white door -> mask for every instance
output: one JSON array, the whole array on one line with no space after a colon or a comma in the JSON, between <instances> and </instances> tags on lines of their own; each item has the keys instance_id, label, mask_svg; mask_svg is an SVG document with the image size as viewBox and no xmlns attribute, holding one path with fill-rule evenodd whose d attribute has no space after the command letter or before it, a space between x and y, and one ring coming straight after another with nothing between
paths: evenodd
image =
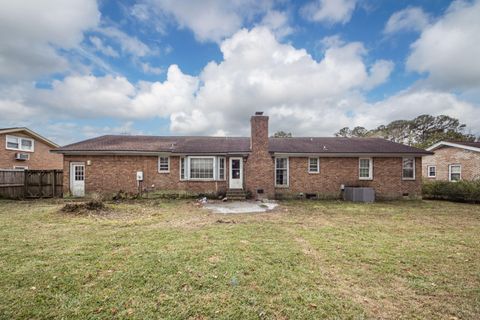
<instances>
[{"instance_id":1,"label":"white door","mask_svg":"<svg viewBox=\"0 0 480 320\"><path fill-rule=\"evenodd\" d=\"M70 173L70 189L73 196L79 197L83 197L85 194L85 167L84 163L73 163L71 164Z\"/></svg>"},{"instance_id":2,"label":"white door","mask_svg":"<svg viewBox=\"0 0 480 320\"><path fill-rule=\"evenodd\" d=\"M230 158L230 168L229 173L230 171L229 188L232 189L243 189L243 161L241 157L239 158Z\"/></svg>"}]
</instances>

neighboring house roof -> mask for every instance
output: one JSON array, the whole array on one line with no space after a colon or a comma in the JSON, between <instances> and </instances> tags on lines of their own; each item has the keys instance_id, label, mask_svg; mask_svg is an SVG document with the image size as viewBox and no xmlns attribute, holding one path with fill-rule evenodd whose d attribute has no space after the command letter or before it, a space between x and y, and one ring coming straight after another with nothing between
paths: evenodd
<instances>
[{"instance_id":1,"label":"neighboring house roof","mask_svg":"<svg viewBox=\"0 0 480 320\"><path fill-rule=\"evenodd\" d=\"M452 141L441 141L425 149L429 151L433 151L441 147L445 147L446 146L459 148L474 151L480 152L480 141L478 142L472 142Z\"/></svg>"},{"instance_id":2,"label":"neighboring house roof","mask_svg":"<svg viewBox=\"0 0 480 320\"><path fill-rule=\"evenodd\" d=\"M160 136L107 135L72 144L59 148L54 152L63 153L104 153L119 154L124 153L128 154L139 153L174 153L179 154L250 153L250 137L213 137L199 136L195 137L187 136L180 137ZM293 138L269 138L269 151L273 153L290 154L323 154L327 155L342 154L377 154L381 155L396 154L429 155L434 153L378 138L349 138L331 137L321 138L295 137Z\"/></svg>"},{"instance_id":3,"label":"neighboring house roof","mask_svg":"<svg viewBox=\"0 0 480 320\"><path fill-rule=\"evenodd\" d=\"M25 127L13 127L11 128L0 128L0 134L12 134L20 132L23 132L28 134L38 140L43 142L48 145L52 147L57 148L59 147L59 145L50 140L31 130Z\"/></svg>"}]
</instances>

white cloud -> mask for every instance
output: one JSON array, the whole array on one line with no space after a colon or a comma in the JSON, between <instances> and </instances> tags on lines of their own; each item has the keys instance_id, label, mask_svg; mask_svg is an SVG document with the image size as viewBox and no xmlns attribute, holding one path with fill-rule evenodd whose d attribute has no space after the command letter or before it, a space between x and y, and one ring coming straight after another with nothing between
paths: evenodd
<instances>
[{"instance_id":1,"label":"white cloud","mask_svg":"<svg viewBox=\"0 0 480 320\"><path fill-rule=\"evenodd\" d=\"M107 56L112 57L119 57L119 55L117 51L110 46L106 45L105 46L103 42L100 38L93 36L92 35L89 39L90 41L94 46L96 50Z\"/></svg>"},{"instance_id":2,"label":"white cloud","mask_svg":"<svg viewBox=\"0 0 480 320\"><path fill-rule=\"evenodd\" d=\"M269 10L263 18L259 25L269 28L274 33L276 37L280 39L285 37L293 33L294 29L290 26L289 22L289 18L286 12L283 12L275 10Z\"/></svg>"},{"instance_id":3,"label":"white cloud","mask_svg":"<svg viewBox=\"0 0 480 320\"><path fill-rule=\"evenodd\" d=\"M16 1L2 0L0 4L0 79L12 80L21 79L33 79L37 76L63 71L69 66L67 60L57 53L56 48L70 49L76 47L82 40L84 31L94 27L98 24L100 16L95 0L48 1L33 1L20 0Z\"/></svg>"},{"instance_id":4,"label":"white cloud","mask_svg":"<svg viewBox=\"0 0 480 320\"><path fill-rule=\"evenodd\" d=\"M128 34L113 26L105 26L95 30L108 37L119 44L123 53L129 54L138 57L142 57L153 54L154 52L149 46L137 38L129 35Z\"/></svg>"},{"instance_id":5,"label":"white cloud","mask_svg":"<svg viewBox=\"0 0 480 320\"><path fill-rule=\"evenodd\" d=\"M394 13L389 19L386 24L383 32L386 34L390 34L402 31L420 31L429 24L429 16L424 12L422 8L418 7L410 7Z\"/></svg>"},{"instance_id":6,"label":"white cloud","mask_svg":"<svg viewBox=\"0 0 480 320\"><path fill-rule=\"evenodd\" d=\"M344 24L350 21L352 14L355 9L357 1L355 0L315 0L305 5L301 8L300 12L307 20L329 24L334 24L339 23Z\"/></svg>"},{"instance_id":7,"label":"white cloud","mask_svg":"<svg viewBox=\"0 0 480 320\"><path fill-rule=\"evenodd\" d=\"M473 128L476 134L480 134L480 108L468 102L461 100L451 93L434 90L420 89L411 89L396 94L382 101L372 104L365 105L357 111L359 112L358 121L370 127L374 125L384 124L388 121L400 119L411 119L421 114L442 115L448 115L460 119L463 123L467 123L469 128ZM370 112L370 110L375 110L375 112Z\"/></svg>"},{"instance_id":8,"label":"white cloud","mask_svg":"<svg viewBox=\"0 0 480 320\"><path fill-rule=\"evenodd\" d=\"M43 133L48 138L60 145L65 145L71 143L76 142L80 139L86 139L101 136L99 135L116 134L134 134L139 135L144 134L144 132L135 128L132 121L126 121L116 126L112 126L106 125L107 126L91 125L81 125L71 122L58 122L54 124L48 124L39 128L38 132Z\"/></svg>"},{"instance_id":9,"label":"white cloud","mask_svg":"<svg viewBox=\"0 0 480 320\"><path fill-rule=\"evenodd\" d=\"M173 0L145 0L145 3L135 5L132 10L132 14L141 21L153 21L160 32L165 29L165 21L169 18L174 20L179 28L187 28L191 30L199 41L210 41L219 42L237 31L248 21L259 15L263 15L271 9L273 0L254 0L232 1L215 0L197 1Z\"/></svg>"},{"instance_id":10,"label":"white cloud","mask_svg":"<svg viewBox=\"0 0 480 320\"><path fill-rule=\"evenodd\" d=\"M463 89L480 88L480 65L479 61L480 53L480 1L469 2L455 1L450 6L445 15L432 24L424 28L418 40L412 44L411 51L406 64L408 70L428 74L427 83L437 88L448 89Z\"/></svg>"},{"instance_id":11,"label":"white cloud","mask_svg":"<svg viewBox=\"0 0 480 320\"><path fill-rule=\"evenodd\" d=\"M166 81L160 82L141 82L133 84L123 77L70 76L54 82L52 89L4 89L3 109L7 111L9 105L21 108L25 114L42 119L80 119L106 117L128 121L158 117L170 120L170 131L176 134L249 135L249 117L256 111L265 111L271 118L271 131L281 130L290 131L297 135L331 135L341 127L360 125L370 128L397 119L413 118L421 113L444 114L455 116L478 130L480 126L479 108L458 98L453 94L436 90L414 89L400 93L377 103L369 103L366 98L366 91L387 80L394 64L384 60L373 61L370 65L365 62L367 51L361 42L342 42L338 37L324 40L325 50L322 60L316 61L303 49L298 49L289 44L280 43L267 28L257 27L251 30L242 30L221 43L222 61L208 63L198 76L186 75L174 64L168 68Z\"/></svg>"},{"instance_id":12,"label":"white cloud","mask_svg":"<svg viewBox=\"0 0 480 320\"><path fill-rule=\"evenodd\" d=\"M159 67L155 67L150 64L151 63L145 62L140 62L140 66L142 69L144 73L148 73L157 75L161 74L165 71L163 68Z\"/></svg>"},{"instance_id":13,"label":"white cloud","mask_svg":"<svg viewBox=\"0 0 480 320\"><path fill-rule=\"evenodd\" d=\"M375 87L380 84L386 82L394 68L394 64L392 61L382 60L378 60L369 70L370 76L368 80L364 86L367 90Z\"/></svg>"}]
</instances>

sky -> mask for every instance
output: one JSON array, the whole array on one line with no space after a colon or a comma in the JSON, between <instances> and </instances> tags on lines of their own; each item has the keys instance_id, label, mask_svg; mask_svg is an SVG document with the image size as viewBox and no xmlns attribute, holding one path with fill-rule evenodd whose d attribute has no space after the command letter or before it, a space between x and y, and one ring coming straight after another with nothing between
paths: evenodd
<instances>
[{"instance_id":1,"label":"sky","mask_svg":"<svg viewBox=\"0 0 480 320\"><path fill-rule=\"evenodd\" d=\"M264 111L270 118L270 133L280 130L290 132L295 136L331 136L342 127L363 126L370 129L400 119L411 119L421 114L446 115L458 118L467 125L467 132L480 135L480 1L405 0L389 1L363 0L311 0L307 1L269 0L207 0L203 1L161 0L122 1L96 0L0 0L0 127L26 126L62 145L105 134L249 136L249 118L256 111Z\"/></svg>"}]
</instances>

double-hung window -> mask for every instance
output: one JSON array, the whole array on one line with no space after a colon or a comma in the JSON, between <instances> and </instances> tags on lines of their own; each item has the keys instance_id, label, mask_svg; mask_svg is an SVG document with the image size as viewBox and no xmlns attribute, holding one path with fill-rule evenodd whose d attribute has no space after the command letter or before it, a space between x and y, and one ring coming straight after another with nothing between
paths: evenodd
<instances>
[{"instance_id":1,"label":"double-hung window","mask_svg":"<svg viewBox=\"0 0 480 320\"><path fill-rule=\"evenodd\" d=\"M33 152L34 150L34 140L29 138L6 135L6 149L22 151L26 151Z\"/></svg>"},{"instance_id":2,"label":"double-hung window","mask_svg":"<svg viewBox=\"0 0 480 320\"><path fill-rule=\"evenodd\" d=\"M284 157L280 158L275 158L275 185L278 187L288 187L288 158Z\"/></svg>"},{"instance_id":3,"label":"double-hung window","mask_svg":"<svg viewBox=\"0 0 480 320\"><path fill-rule=\"evenodd\" d=\"M219 157L217 158L218 160L218 180L225 180L225 157Z\"/></svg>"},{"instance_id":4,"label":"double-hung window","mask_svg":"<svg viewBox=\"0 0 480 320\"><path fill-rule=\"evenodd\" d=\"M308 172L311 173L319 173L320 169L319 158L309 158L308 161Z\"/></svg>"},{"instance_id":5,"label":"double-hung window","mask_svg":"<svg viewBox=\"0 0 480 320\"><path fill-rule=\"evenodd\" d=\"M215 157L189 157L189 178L195 180L195 179L200 180L214 180L215 164Z\"/></svg>"},{"instance_id":6,"label":"double-hung window","mask_svg":"<svg viewBox=\"0 0 480 320\"><path fill-rule=\"evenodd\" d=\"M373 162L372 158L359 158L359 179L362 180L372 180L373 178Z\"/></svg>"},{"instance_id":7,"label":"double-hung window","mask_svg":"<svg viewBox=\"0 0 480 320\"><path fill-rule=\"evenodd\" d=\"M163 156L160 156L158 159L158 171L161 173L168 173L169 171L170 163L170 159L167 155L167 157Z\"/></svg>"},{"instance_id":8,"label":"double-hung window","mask_svg":"<svg viewBox=\"0 0 480 320\"><path fill-rule=\"evenodd\" d=\"M453 165L449 165L449 181L457 181L461 180L461 165L457 164L451 164Z\"/></svg>"},{"instance_id":9,"label":"double-hung window","mask_svg":"<svg viewBox=\"0 0 480 320\"><path fill-rule=\"evenodd\" d=\"M181 157L180 160L180 180L184 180L188 179L186 177L187 170L186 169L186 159L185 157Z\"/></svg>"},{"instance_id":10,"label":"double-hung window","mask_svg":"<svg viewBox=\"0 0 480 320\"><path fill-rule=\"evenodd\" d=\"M415 180L415 158L413 157L407 157L402 159L402 179L405 180Z\"/></svg>"},{"instance_id":11,"label":"double-hung window","mask_svg":"<svg viewBox=\"0 0 480 320\"><path fill-rule=\"evenodd\" d=\"M436 176L436 166L427 166L427 176L430 178L435 178Z\"/></svg>"}]
</instances>

